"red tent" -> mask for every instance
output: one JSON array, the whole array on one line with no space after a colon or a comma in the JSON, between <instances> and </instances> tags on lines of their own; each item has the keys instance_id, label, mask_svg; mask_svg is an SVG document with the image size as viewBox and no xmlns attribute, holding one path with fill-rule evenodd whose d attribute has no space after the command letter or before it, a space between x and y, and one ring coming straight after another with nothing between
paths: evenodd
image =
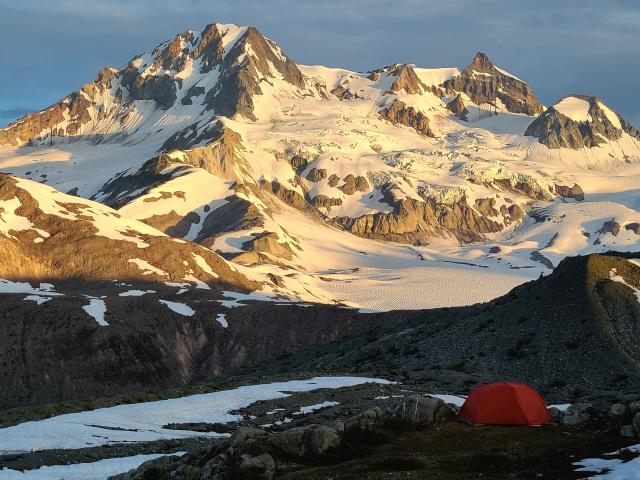
<instances>
[{"instance_id":1,"label":"red tent","mask_svg":"<svg viewBox=\"0 0 640 480\"><path fill-rule=\"evenodd\" d=\"M490 424L495 425L538 425L549 423L551 419L544 401L536 391L524 384L508 382L501 382L481 386L470 393L457 417L474 425Z\"/></svg>"}]
</instances>

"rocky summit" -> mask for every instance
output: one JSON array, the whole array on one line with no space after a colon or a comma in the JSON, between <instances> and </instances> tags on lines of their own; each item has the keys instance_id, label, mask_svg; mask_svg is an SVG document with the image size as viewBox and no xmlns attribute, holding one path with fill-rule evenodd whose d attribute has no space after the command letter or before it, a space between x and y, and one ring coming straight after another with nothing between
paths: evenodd
<instances>
[{"instance_id":1,"label":"rocky summit","mask_svg":"<svg viewBox=\"0 0 640 480\"><path fill-rule=\"evenodd\" d=\"M466 67L432 67L400 62L363 71L299 64L275 42L253 27L211 22L199 31L187 30L117 67L102 67L94 80L50 106L0 128L0 462L0 478L152 480L377 478L578 478L577 468L605 474L612 465L635 464L640 426L640 212L637 185L640 180L640 132L599 97L573 93L546 107L526 82L478 51ZM463 402L477 386L500 381L527 383L545 399L552 423L537 429L465 426L455 419ZM599 461L604 451L616 456Z\"/></svg>"}]
</instances>

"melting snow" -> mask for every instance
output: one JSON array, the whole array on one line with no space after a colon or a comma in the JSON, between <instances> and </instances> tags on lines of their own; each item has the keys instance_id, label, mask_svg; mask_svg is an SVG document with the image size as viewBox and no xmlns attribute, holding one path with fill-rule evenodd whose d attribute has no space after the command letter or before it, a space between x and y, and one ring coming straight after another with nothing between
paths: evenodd
<instances>
[{"instance_id":1,"label":"melting snow","mask_svg":"<svg viewBox=\"0 0 640 480\"><path fill-rule=\"evenodd\" d=\"M224 328L228 328L228 323L226 319L226 314L222 313L218 313L216 317L216 321L220 323Z\"/></svg>"},{"instance_id":2,"label":"melting snow","mask_svg":"<svg viewBox=\"0 0 640 480\"><path fill-rule=\"evenodd\" d=\"M184 316L193 316L195 313L195 311L187 305L182 303L174 302L166 300L159 300L159 302L165 305L174 312Z\"/></svg>"},{"instance_id":3,"label":"melting snow","mask_svg":"<svg viewBox=\"0 0 640 480\"><path fill-rule=\"evenodd\" d=\"M576 470L579 472L592 472L597 474L587 478L602 480L636 480L640 478L640 457L636 457L626 462L621 459L615 458L608 459L600 458L588 458L575 463L575 465L581 467ZM640 451L640 445L629 447L629 451L636 452ZM605 456L612 456L619 452L613 452L609 454L605 454Z\"/></svg>"},{"instance_id":4,"label":"melting snow","mask_svg":"<svg viewBox=\"0 0 640 480\"><path fill-rule=\"evenodd\" d=\"M297 411L292 414L294 415L305 415L321 409L339 405L339 402L331 401L326 401L321 403L302 407Z\"/></svg>"},{"instance_id":5,"label":"melting snow","mask_svg":"<svg viewBox=\"0 0 640 480\"><path fill-rule=\"evenodd\" d=\"M90 411L61 415L43 420L27 422L0 429L0 452L28 452L34 450L61 448L70 449L104 445L112 443L150 441L198 436L227 436L214 432L199 432L165 429L161 426L171 423L226 423L241 420L241 415L233 415L229 411L246 407L259 400L270 400L287 397L292 392L304 392L326 388L333 389L369 383L390 384L388 380L359 377L316 377L308 380L300 380L245 386L232 389L166 400L117 406Z\"/></svg>"},{"instance_id":6,"label":"melting snow","mask_svg":"<svg viewBox=\"0 0 640 480\"><path fill-rule=\"evenodd\" d=\"M52 297L48 297L40 295L28 295L22 300L33 301L39 305L40 305L50 300L51 300Z\"/></svg>"},{"instance_id":7,"label":"melting snow","mask_svg":"<svg viewBox=\"0 0 640 480\"><path fill-rule=\"evenodd\" d=\"M132 296L137 297L145 295L147 293L155 293L155 291L153 290L139 290L134 289L119 293L119 296L123 297Z\"/></svg>"},{"instance_id":8,"label":"melting snow","mask_svg":"<svg viewBox=\"0 0 640 480\"><path fill-rule=\"evenodd\" d=\"M626 281L622 276L617 273L617 269L613 268L610 270L609 275L610 280L621 283L632 289L635 295L639 302L640 302L640 289L637 288L627 282Z\"/></svg>"},{"instance_id":9,"label":"melting snow","mask_svg":"<svg viewBox=\"0 0 640 480\"><path fill-rule=\"evenodd\" d=\"M137 265L139 269L143 271L143 275L148 275L155 274L163 276L168 276L168 274L159 268L155 267L145 260L141 259L129 259L128 262L133 263Z\"/></svg>"},{"instance_id":10,"label":"melting snow","mask_svg":"<svg viewBox=\"0 0 640 480\"><path fill-rule=\"evenodd\" d=\"M0 479L5 480L104 480L111 476L128 471L137 467L147 461L166 456L166 454L146 454L100 460L95 462L66 465L59 465L43 466L37 469L21 471L7 469L5 468L0 470ZM179 452L170 455L183 455L187 452Z\"/></svg>"},{"instance_id":11,"label":"melting snow","mask_svg":"<svg viewBox=\"0 0 640 480\"><path fill-rule=\"evenodd\" d=\"M82 307L84 311L94 318L99 325L104 326L110 325L105 321L104 317L106 313L106 305L103 299L96 298L91 298L89 304Z\"/></svg>"}]
</instances>

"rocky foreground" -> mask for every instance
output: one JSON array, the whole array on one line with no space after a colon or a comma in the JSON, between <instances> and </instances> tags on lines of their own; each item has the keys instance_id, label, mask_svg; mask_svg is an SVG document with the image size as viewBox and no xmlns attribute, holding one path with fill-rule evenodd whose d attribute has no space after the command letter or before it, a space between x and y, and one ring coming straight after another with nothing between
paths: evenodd
<instances>
[{"instance_id":1,"label":"rocky foreground","mask_svg":"<svg viewBox=\"0 0 640 480\"><path fill-rule=\"evenodd\" d=\"M493 426L473 427L458 421L455 416L464 398L449 395L433 396L427 385L383 384L368 383L339 389L322 389L291 394L282 398L258 401L233 412L241 419L231 423L200 422L194 423L169 423L162 428L193 432L191 437L140 443L113 443L99 447L70 450L45 450L0 456L0 468L29 472L47 465L94 462L102 459L152 453L165 454L161 458L147 462L132 470L113 476L111 480L143 480L164 479L187 480L261 479L358 479L407 478L468 479L482 477L495 479L528 478L583 478L596 474L597 470L577 472L581 459L602 457L604 453L622 449L618 455L605 458L632 463L639 455L626 448L640 442L640 397L614 398L549 407L554 423L540 427L505 427ZM213 432L223 435L216 438L202 437ZM206 385L200 385L200 391L206 391Z\"/></svg>"},{"instance_id":2,"label":"rocky foreground","mask_svg":"<svg viewBox=\"0 0 640 480\"><path fill-rule=\"evenodd\" d=\"M554 407L550 409L555 423L540 428L522 427L471 427L456 420L457 406L437 398L399 387L364 386L334 395L344 403L326 402L317 413L298 419L289 410L300 398L280 402L252 405L242 413L257 418L250 423L258 425L269 412L273 423L260 426L241 426L226 440L195 448L182 456L169 456L145 463L136 470L114 476L111 480L186 479L288 479L423 478L462 479L483 476L494 478L576 478L574 461L636 443L640 425L640 402L608 404L577 403L564 410ZM638 455L625 451L626 462Z\"/></svg>"}]
</instances>

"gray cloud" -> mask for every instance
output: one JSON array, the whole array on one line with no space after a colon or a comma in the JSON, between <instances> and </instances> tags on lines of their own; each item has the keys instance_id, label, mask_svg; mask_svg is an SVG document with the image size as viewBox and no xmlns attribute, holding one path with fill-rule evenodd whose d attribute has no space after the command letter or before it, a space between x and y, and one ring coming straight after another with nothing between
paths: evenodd
<instances>
[{"instance_id":1,"label":"gray cloud","mask_svg":"<svg viewBox=\"0 0 640 480\"><path fill-rule=\"evenodd\" d=\"M24 0L3 7L0 19L0 64L8 67L0 69L0 109L27 104L33 109L44 107L93 78L98 69L105 65L122 65L135 54L140 53L188 28L201 29L207 22L218 21L254 25L276 42L299 63L320 64L364 70L395 62L410 62L425 66L465 66L477 50L488 52L496 63L527 81L546 104L572 92L597 95L636 124L640 123L640 97L637 93L640 72L638 32L640 25L640 4L634 0L536 0L446 0L327 0L320 2L313 0L190 0L179 2L152 0Z\"/></svg>"}]
</instances>

